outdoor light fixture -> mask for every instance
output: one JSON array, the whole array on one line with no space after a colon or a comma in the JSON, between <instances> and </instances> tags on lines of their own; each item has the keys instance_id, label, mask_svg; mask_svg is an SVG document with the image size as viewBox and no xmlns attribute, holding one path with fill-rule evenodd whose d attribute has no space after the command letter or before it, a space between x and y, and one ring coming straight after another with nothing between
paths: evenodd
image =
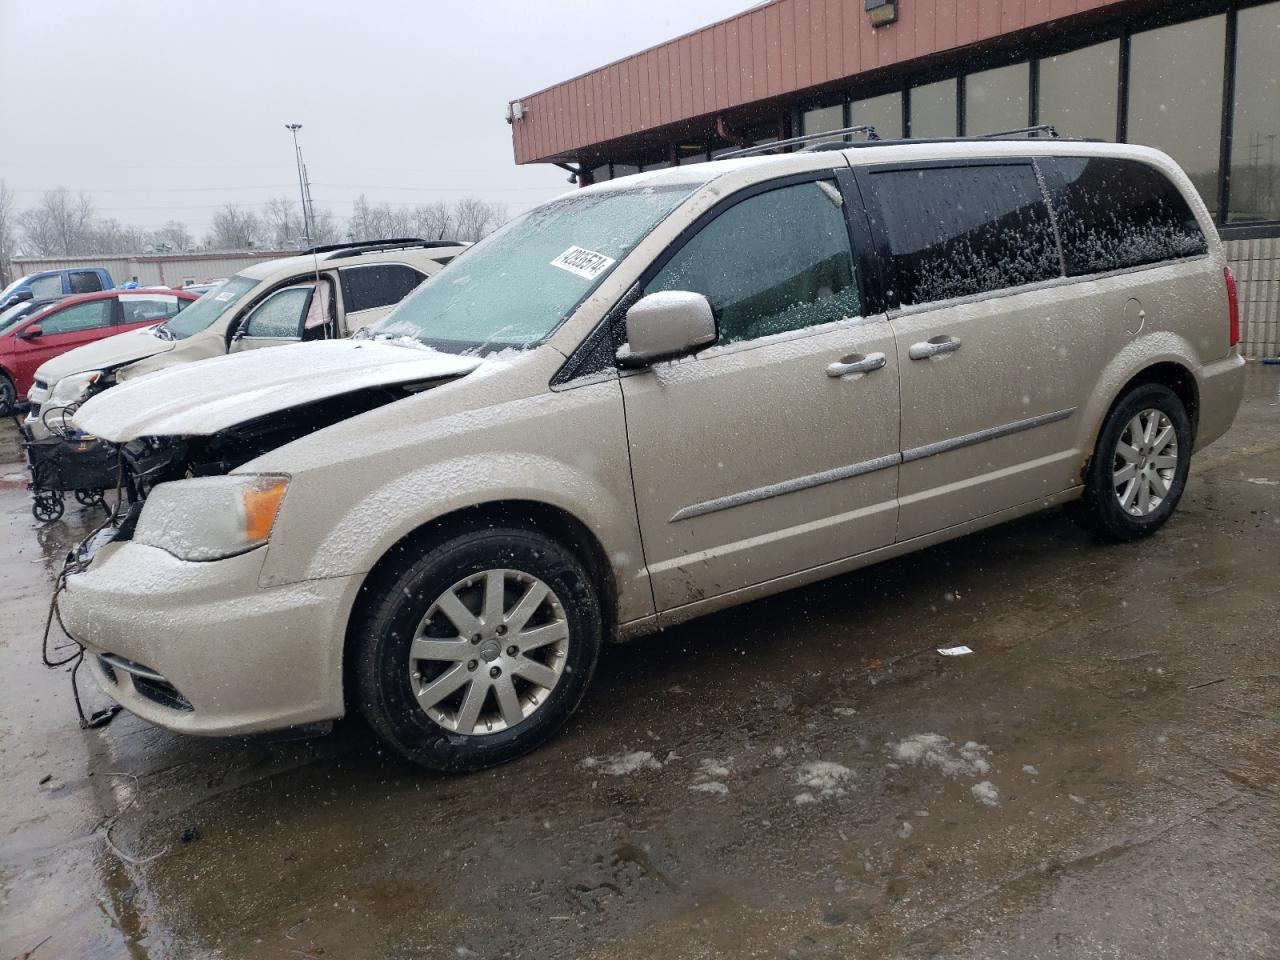
<instances>
[{"instance_id":1,"label":"outdoor light fixture","mask_svg":"<svg viewBox=\"0 0 1280 960\"><path fill-rule=\"evenodd\" d=\"M865 0L865 8L873 28L879 27L894 23L898 17L898 0Z\"/></svg>"},{"instance_id":2,"label":"outdoor light fixture","mask_svg":"<svg viewBox=\"0 0 1280 960\"><path fill-rule=\"evenodd\" d=\"M508 104L505 120L511 124L522 119L526 111L525 105L520 101L515 101Z\"/></svg>"}]
</instances>

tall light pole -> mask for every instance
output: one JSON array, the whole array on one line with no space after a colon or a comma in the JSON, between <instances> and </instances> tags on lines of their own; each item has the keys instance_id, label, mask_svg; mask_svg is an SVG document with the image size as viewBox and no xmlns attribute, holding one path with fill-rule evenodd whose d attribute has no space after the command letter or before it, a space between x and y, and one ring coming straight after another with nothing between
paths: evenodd
<instances>
[{"instance_id":1,"label":"tall light pole","mask_svg":"<svg viewBox=\"0 0 1280 960\"><path fill-rule=\"evenodd\" d=\"M285 125L292 135L294 144L304 225L304 239L306 246L311 247L313 240L313 218L310 201L309 183L306 176L306 172L297 138L297 133L303 126L298 123L290 123Z\"/></svg>"}]
</instances>

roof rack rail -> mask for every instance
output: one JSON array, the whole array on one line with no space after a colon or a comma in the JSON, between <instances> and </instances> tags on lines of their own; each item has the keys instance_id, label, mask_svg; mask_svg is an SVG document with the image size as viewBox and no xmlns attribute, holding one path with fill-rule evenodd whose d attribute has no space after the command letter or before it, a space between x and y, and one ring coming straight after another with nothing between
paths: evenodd
<instances>
[{"instance_id":1,"label":"roof rack rail","mask_svg":"<svg viewBox=\"0 0 1280 960\"><path fill-rule=\"evenodd\" d=\"M300 252L303 255L329 254L328 260L336 256L356 256L362 254L402 248L427 248L446 247L463 245L462 241L442 239L436 240L426 240L419 238L395 238L382 240L365 240L316 246Z\"/></svg>"},{"instance_id":2,"label":"roof rack rail","mask_svg":"<svg viewBox=\"0 0 1280 960\"><path fill-rule=\"evenodd\" d=\"M1054 125L1042 124L993 133L980 135L977 139L999 139L1010 138L1020 135L1025 135L1029 137L1035 137L1043 134L1052 139L1058 139L1060 135Z\"/></svg>"},{"instance_id":3,"label":"roof rack rail","mask_svg":"<svg viewBox=\"0 0 1280 960\"><path fill-rule=\"evenodd\" d=\"M853 134L867 134L867 142L879 141L880 137L875 128L869 125L859 125L775 141L721 154L717 159L729 159L763 154L788 147L808 144L821 140Z\"/></svg>"}]
</instances>

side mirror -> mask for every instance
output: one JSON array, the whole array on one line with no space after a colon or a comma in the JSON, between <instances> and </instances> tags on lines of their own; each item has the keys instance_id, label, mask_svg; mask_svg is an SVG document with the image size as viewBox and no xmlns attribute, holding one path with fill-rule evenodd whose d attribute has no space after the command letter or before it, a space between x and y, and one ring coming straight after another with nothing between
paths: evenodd
<instances>
[{"instance_id":1,"label":"side mirror","mask_svg":"<svg viewBox=\"0 0 1280 960\"><path fill-rule=\"evenodd\" d=\"M22 329L17 335L20 338L25 340L38 338L43 335L43 328L38 324L33 324Z\"/></svg>"},{"instance_id":2,"label":"side mirror","mask_svg":"<svg viewBox=\"0 0 1280 960\"><path fill-rule=\"evenodd\" d=\"M625 368L640 368L657 361L686 355L714 342L717 336L714 316L709 300L702 294L683 291L660 291L644 297L630 308L626 313L627 342L617 353L618 363Z\"/></svg>"},{"instance_id":3,"label":"side mirror","mask_svg":"<svg viewBox=\"0 0 1280 960\"><path fill-rule=\"evenodd\" d=\"M20 290L11 295L5 306L11 306L16 304L34 299L34 293L30 288Z\"/></svg>"}]
</instances>

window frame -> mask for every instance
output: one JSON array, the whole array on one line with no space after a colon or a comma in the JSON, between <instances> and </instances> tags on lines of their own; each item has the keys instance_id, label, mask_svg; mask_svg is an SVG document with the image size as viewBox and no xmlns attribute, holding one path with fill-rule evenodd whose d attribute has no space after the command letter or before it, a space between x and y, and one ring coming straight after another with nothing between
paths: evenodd
<instances>
[{"instance_id":1,"label":"window frame","mask_svg":"<svg viewBox=\"0 0 1280 960\"><path fill-rule=\"evenodd\" d=\"M41 327L43 336L55 336L82 333L98 330L107 330L112 327L120 325L121 308L117 297L103 297L98 299L63 305L59 309L57 305L36 323ZM104 302L107 306L108 319L106 324L67 331L49 331L44 327L47 322L62 313L79 308L96 305Z\"/></svg>"},{"instance_id":2,"label":"window frame","mask_svg":"<svg viewBox=\"0 0 1280 960\"><path fill-rule=\"evenodd\" d=\"M433 275L402 261L379 261L377 262L356 263L337 267L338 285L341 292L343 315L387 308L393 308ZM348 274L356 271L387 267L401 267L417 274L422 278L403 297L389 304L383 304L353 308L348 303L346 280Z\"/></svg>"},{"instance_id":3,"label":"window frame","mask_svg":"<svg viewBox=\"0 0 1280 960\"><path fill-rule=\"evenodd\" d=\"M552 390L595 383L600 379L640 374L645 370L621 370L616 363L616 352L626 340L625 321L627 310L642 298L645 287L703 228L729 209L755 196L790 186L819 181L833 181L843 200L841 206L848 235L862 310L857 322L884 314L882 280L862 193L848 164L769 178L747 185L720 199L691 222L646 266L637 279L606 313L598 325L582 339L550 381ZM714 350L717 354L769 345L779 340L808 336L830 325L824 324L728 344L719 344L718 340L699 351L699 355Z\"/></svg>"},{"instance_id":4,"label":"window frame","mask_svg":"<svg viewBox=\"0 0 1280 960\"><path fill-rule=\"evenodd\" d=\"M1025 166L1031 169L1048 216L1059 271L1057 276L1008 287L950 298L903 306L896 297L888 298L887 290L897 290L896 269L888 235L884 228L873 221L870 226L885 292L884 307L890 318L904 314L936 309L942 306L976 302L1008 296L1079 278L1066 278L1061 240L1056 215L1035 155L982 158L954 158L862 165L855 169L855 176L865 197L874 197L870 179L878 174L932 168L950 169L983 166ZM877 210L880 217L884 217L883 211Z\"/></svg>"}]
</instances>

